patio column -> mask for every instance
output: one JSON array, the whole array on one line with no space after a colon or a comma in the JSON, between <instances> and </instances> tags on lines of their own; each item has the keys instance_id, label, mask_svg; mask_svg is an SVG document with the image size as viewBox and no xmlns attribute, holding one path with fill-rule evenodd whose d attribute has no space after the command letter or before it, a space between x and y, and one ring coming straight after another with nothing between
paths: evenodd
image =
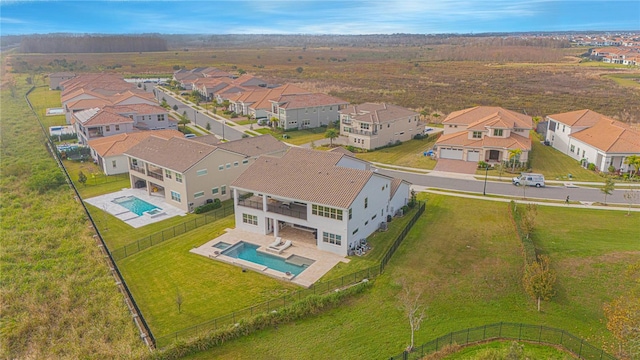
<instances>
[{"instance_id":1,"label":"patio column","mask_svg":"<svg viewBox=\"0 0 640 360\"><path fill-rule=\"evenodd\" d=\"M279 221L277 219L273 218L274 230L274 237L278 237L279 235Z\"/></svg>"},{"instance_id":2,"label":"patio column","mask_svg":"<svg viewBox=\"0 0 640 360\"><path fill-rule=\"evenodd\" d=\"M267 212L268 208L267 207L267 197L264 193L262 196L263 208L263 212Z\"/></svg>"},{"instance_id":3,"label":"patio column","mask_svg":"<svg viewBox=\"0 0 640 360\"><path fill-rule=\"evenodd\" d=\"M234 208L237 208L238 202L238 193L237 189L234 188L233 190L233 194Z\"/></svg>"}]
</instances>

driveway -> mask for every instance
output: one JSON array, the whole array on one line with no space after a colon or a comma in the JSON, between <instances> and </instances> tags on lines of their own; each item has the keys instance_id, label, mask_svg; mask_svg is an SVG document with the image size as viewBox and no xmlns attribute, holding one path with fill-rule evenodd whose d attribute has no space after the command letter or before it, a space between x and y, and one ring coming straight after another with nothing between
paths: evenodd
<instances>
[{"instance_id":1,"label":"driveway","mask_svg":"<svg viewBox=\"0 0 640 360\"><path fill-rule=\"evenodd\" d=\"M439 159L433 171L454 173L467 174L474 175L476 171L477 167L477 163L468 161L447 159Z\"/></svg>"}]
</instances>

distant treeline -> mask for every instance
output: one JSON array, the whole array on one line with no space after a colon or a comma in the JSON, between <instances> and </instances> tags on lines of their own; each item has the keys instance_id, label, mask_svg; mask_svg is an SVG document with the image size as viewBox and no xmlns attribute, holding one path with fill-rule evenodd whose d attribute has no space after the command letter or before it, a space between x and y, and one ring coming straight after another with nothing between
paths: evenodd
<instances>
[{"instance_id":1,"label":"distant treeline","mask_svg":"<svg viewBox=\"0 0 640 360\"><path fill-rule=\"evenodd\" d=\"M442 34L389 34L359 35L301 35L253 34L228 34L224 35L160 35L167 40L170 48L183 48L192 47L209 48L213 47L228 48L261 48L281 46L286 47L354 47L423 46L448 44L453 45L461 45L482 44L486 46L524 46L561 48L570 47L569 41L555 38L551 36L543 36L527 34L480 34L476 35Z\"/></svg>"},{"instance_id":2,"label":"distant treeline","mask_svg":"<svg viewBox=\"0 0 640 360\"><path fill-rule=\"evenodd\" d=\"M80 36L58 35L35 35L22 38L20 46L20 52L25 53L103 53L126 52L141 52L164 51L168 49L166 39L155 36L124 36L120 35L114 36L96 36L86 35Z\"/></svg>"}]
</instances>

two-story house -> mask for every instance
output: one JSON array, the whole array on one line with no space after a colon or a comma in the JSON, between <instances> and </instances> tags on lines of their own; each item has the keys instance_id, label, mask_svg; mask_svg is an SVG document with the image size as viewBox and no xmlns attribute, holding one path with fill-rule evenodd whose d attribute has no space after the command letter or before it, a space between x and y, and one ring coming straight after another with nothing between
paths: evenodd
<instances>
[{"instance_id":1,"label":"two-story house","mask_svg":"<svg viewBox=\"0 0 640 360\"><path fill-rule=\"evenodd\" d=\"M278 119L278 126L286 130L293 129L303 129L320 127L339 120L339 111L345 108L348 104L348 102L332 96L320 93L305 93L303 94L284 94L275 99L270 100L271 108L268 117L270 118L274 117Z\"/></svg>"},{"instance_id":2,"label":"two-story house","mask_svg":"<svg viewBox=\"0 0 640 360\"><path fill-rule=\"evenodd\" d=\"M179 137L164 139L152 136L142 141L125 152L128 160L131 188L145 188L150 196L161 196L168 203L187 212L191 212L197 207L217 199L226 200L231 197L230 184L247 169L252 162L261 155L280 156L285 153L288 147L270 135L265 135L222 143L212 144ZM266 182L268 178L260 177Z\"/></svg>"},{"instance_id":3,"label":"two-story house","mask_svg":"<svg viewBox=\"0 0 640 360\"><path fill-rule=\"evenodd\" d=\"M371 171L367 162L339 152L325 152L300 148L290 148L286 154L280 158L262 156L231 184L235 208L236 228L264 235L272 234L276 239L282 226L289 226L314 233L317 248L326 251L346 256L354 246L380 228L387 218L396 214L409 201L410 183Z\"/></svg>"},{"instance_id":4,"label":"two-story house","mask_svg":"<svg viewBox=\"0 0 640 360\"><path fill-rule=\"evenodd\" d=\"M49 75L49 86L50 90L59 90L61 89L60 84L65 81L73 78L77 75L76 74L71 72L58 72L50 74Z\"/></svg>"},{"instance_id":5,"label":"two-story house","mask_svg":"<svg viewBox=\"0 0 640 360\"><path fill-rule=\"evenodd\" d=\"M599 171L607 172L611 166L624 172L631 170L628 165L624 163L627 157L633 155L640 156L640 132L623 123L593 111L589 110L580 110L563 113L547 115L547 128L546 141L554 148L580 162L585 166L592 162Z\"/></svg>"},{"instance_id":6,"label":"two-story house","mask_svg":"<svg viewBox=\"0 0 640 360\"><path fill-rule=\"evenodd\" d=\"M497 163L505 161L509 161L510 151L517 149L522 150L515 161L526 162L531 148L531 141L530 132L533 128L532 117L498 107L480 106L454 112L448 115L443 121L444 133L436 142L436 156L441 159L452 159L476 162L483 161L490 163Z\"/></svg>"},{"instance_id":7,"label":"two-story house","mask_svg":"<svg viewBox=\"0 0 640 360\"><path fill-rule=\"evenodd\" d=\"M351 105L339 111L340 115L340 134L349 138L349 145L369 150L392 144L398 142L403 142L412 139L416 134L420 134L422 130L418 123L420 115L416 112L399 106L388 104L365 103L360 105Z\"/></svg>"}]
</instances>

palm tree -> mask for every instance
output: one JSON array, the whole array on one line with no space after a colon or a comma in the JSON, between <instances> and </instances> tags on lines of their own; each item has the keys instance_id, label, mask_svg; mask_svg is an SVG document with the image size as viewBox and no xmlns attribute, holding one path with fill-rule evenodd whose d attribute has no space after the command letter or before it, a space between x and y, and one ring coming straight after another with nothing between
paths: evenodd
<instances>
[{"instance_id":1,"label":"palm tree","mask_svg":"<svg viewBox=\"0 0 640 360\"><path fill-rule=\"evenodd\" d=\"M636 155L630 155L624 160L624 164L628 165L631 167L636 168L634 169L636 170L631 172L631 177L633 177L637 174L640 169L640 156Z\"/></svg>"},{"instance_id":2,"label":"palm tree","mask_svg":"<svg viewBox=\"0 0 640 360\"><path fill-rule=\"evenodd\" d=\"M522 152L522 150L520 149L511 149L513 150L509 150L509 160L512 161L513 167L512 171L515 172L515 167L516 161L518 161Z\"/></svg>"},{"instance_id":3,"label":"palm tree","mask_svg":"<svg viewBox=\"0 0 640 360\"><path fill-rule=\"evenodd\" d=\"M277 127L278 123L279 123L279 119L277 117L273 117L270 119L271 127Z\"/></svg>"},{"instance_id":4,"label":"palm tree","mask_svg":"<svg viewBox=\"0 0 640 360\"><path fill-rule=\"evenodd\" d=\"M333 139L338 138L339 134L337 130L333 128L329 128L325 133L324 137L330 139L330 147L333 147L333 143L332 145Z\"/></svg>"}]
</instances>

